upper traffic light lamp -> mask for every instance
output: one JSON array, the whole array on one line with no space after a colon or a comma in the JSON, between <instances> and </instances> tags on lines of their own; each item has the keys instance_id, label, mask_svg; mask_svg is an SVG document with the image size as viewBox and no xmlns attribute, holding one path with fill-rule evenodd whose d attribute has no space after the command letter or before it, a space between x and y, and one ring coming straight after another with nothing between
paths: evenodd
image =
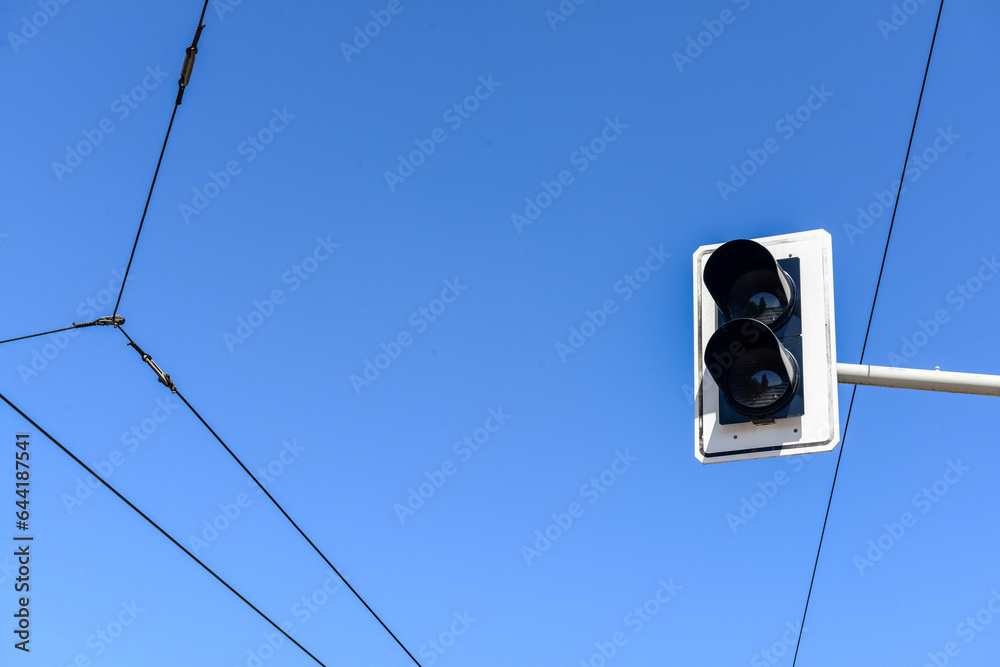
<instances>
[{"instance_id":1,"label":"upper traffic light lamp","mask_svg":"<svg viewBox=\"0 0 1000 667\"><path fill-rule=\"evenodd\" d=\"M696 456L704 463L831 450L839 440L836 398L836 366L833 315L831 237L824 230L752 240L741 239L718 245L704 246L695 253L696 415Z\"/></svg>"}]
</instances>

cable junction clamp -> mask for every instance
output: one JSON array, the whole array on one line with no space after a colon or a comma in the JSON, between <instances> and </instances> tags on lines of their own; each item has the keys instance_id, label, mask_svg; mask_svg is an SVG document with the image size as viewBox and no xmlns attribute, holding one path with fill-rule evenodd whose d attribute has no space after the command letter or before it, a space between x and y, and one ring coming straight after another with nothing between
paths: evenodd
<instances>
[{"instance_id":1,"label":"cable junction clamp","mask_svg":"<svg viewBox=\"0 0 1000 667\"><path fill-rule=\"evenodd\" d=\"M160 382L170 389L173 393L177 393L176 386L170 378L169 374L165 374L152 359L150 355L146 353L134 342L129 342L128 345L134 348L140 355L143 361L147 363L154 371L158 376Z\"/></svg>"},{"instance_id":2,"label":"cable junction clamp","mask_svg":"<svg viewBox=\"0 0 1000 667\"><path fill-rule=\"evenodd\" d=\"M113 326L117 327L124 324L125 320L123 316L116 316L107 316L99 318L91 322L77 324L76 322L72 323L72 327L81 328L99 325L106 326Z\"/></svg>"}]
</instances>

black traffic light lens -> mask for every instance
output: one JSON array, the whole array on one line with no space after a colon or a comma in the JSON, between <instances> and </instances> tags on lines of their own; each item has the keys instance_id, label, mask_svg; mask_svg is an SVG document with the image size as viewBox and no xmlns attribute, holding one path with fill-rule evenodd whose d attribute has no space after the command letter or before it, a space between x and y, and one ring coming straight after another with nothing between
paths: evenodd
<instances>
[{"instance_id":1,"label":"black traffic light lens","mask_svg":"<svg viewBox=\"0 0 1000 667\"><path fill-rule=\"evenodd\" d=\"M744 409L760 414L758 411L769 412L779 409L785 405L794 393L793 381L795 377L789 377L780 352L773 349L757 349L748 351L737 359L727 377L730 398L739 405L734 407L739 410Z\"/></svg>"},{"instance_id":2,"label":"black traffic light lens","mask_svg":"<svg viewBox=\"0 0 1000 667\"><path fill-rule=\"evenodd\" d=\"M750 318L755 319L770 327L774 326L776 322L786 319L791 307L780 284L775 283L773 271L761 269L750 269L734 279L726 295L726 305L733 318Z\"/></svg>"}]
</instances>

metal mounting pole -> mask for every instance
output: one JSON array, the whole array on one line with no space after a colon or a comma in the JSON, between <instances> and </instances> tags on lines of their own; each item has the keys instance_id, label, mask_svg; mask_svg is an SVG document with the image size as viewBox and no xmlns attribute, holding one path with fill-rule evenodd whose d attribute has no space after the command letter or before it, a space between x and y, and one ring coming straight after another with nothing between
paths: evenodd
<instances>
[{"instance_id":1,"label":"metal mounting pole","mask_svg":"<svg viewBox=\"0 0 1000 667\"><path fill-rule=\"evenodd\" d=\"M954 393L1000 396L1000 375L991 375L933 370L912 369L837 363L838 383L924 390Z\"/></svg>"}]
</instances>

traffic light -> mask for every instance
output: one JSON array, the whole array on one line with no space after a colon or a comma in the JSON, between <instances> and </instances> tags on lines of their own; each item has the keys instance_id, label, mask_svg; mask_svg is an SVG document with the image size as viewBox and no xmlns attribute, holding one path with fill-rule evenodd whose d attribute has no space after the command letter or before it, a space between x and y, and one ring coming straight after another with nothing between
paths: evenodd
<instances>
[{"instance_id":1,"label":"traffic light","mask_svg":"<svg viewBox=\"0 0 1000 667\"><path fill-rule=\"evenodd\" d=\"M741 239L699 248L694 255L695 283L695 378L696 396L695 455L705 463L829 451L839 442L835 340L834 333L831 236L822 230L749 240Z\"/></svg>"}]
</instances>

